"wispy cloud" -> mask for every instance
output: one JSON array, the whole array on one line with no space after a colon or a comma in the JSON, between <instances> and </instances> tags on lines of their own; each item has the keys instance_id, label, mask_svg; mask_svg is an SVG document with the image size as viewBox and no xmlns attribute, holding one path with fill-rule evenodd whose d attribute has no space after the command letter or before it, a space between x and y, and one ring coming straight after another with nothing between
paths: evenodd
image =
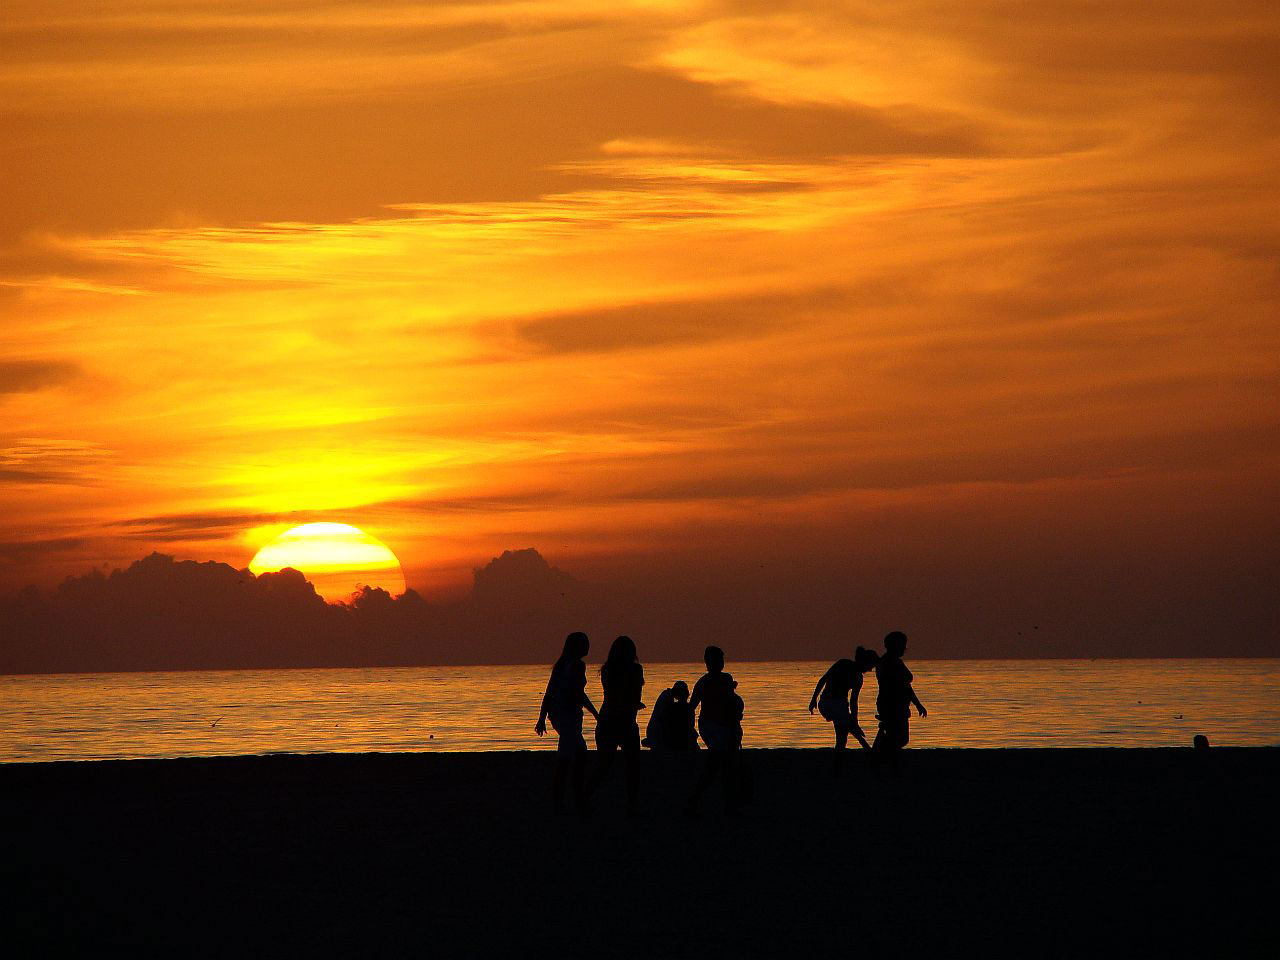
<instances>
[{"instance_id":1,"label":"wispy cloud","mask_svg":"<svg viewBox=\"0 0 1280 960\"><path fill-rule=\"evenodd\" d=\"M75 379L81 374L77 365L66 361L46 360L0 360L0 394L29 392L63 384Z\"/></svg>"}]
</instances>

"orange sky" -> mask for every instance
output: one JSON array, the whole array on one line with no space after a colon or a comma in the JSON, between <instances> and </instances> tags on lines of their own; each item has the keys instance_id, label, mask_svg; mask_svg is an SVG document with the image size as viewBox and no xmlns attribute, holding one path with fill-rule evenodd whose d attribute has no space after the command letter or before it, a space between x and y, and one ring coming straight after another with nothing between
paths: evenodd
<instances>
[{"instance_id":1,"label":"orange sky","mask_svg":"<svg viewBox=\"0 0 1280 960\"><path fill-rule=\"evenodd\" d=\"M718 578L790 558L823 563L832 584L857 583L868 557L894 552L905 572L886 579L909 605L919 577L978 571L993 587L1043 561L1039 595L1086 604L1121 571L1177 570L1171 592L1207 583L1187 557L1215 568L1203 605L1249 603L1270 631L1275 605L1253 595L1277 567L1277 200L1280 13L1274 3L730 3L511 2L440 4L115 0L79 5L13 0L0 29L0 585L49 583L97 564L123 564L153 549L243 565L273 533L315 519L362 525L398 552L412 586L447 593L503 548L533 546L577 576L627 578L714 567Z\"/></svg>"}]
</instances>

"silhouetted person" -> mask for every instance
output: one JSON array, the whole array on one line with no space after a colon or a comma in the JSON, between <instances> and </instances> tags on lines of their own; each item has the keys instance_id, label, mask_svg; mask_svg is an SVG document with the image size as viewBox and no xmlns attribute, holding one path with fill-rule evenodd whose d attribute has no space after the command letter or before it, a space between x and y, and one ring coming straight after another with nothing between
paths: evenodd
<instances>
[{"instance_id":1,"label":"silhouetted person","mask_svg":"<svg viewBox=\"0 0 1280 960\"><path fill-rule=\"evenodd\" d=\"M884 758L895 763L899 752L909 742L909 727L910 707L914 705L922 718L928 714L913 690L913 675L903 661L908 636L898 630L887 634L884 640L885 652L875 669L879 688L877 699L877 717L881 723L873 747Z\"/></svg>"},{"instance_id":2,"label":"silhouetted person","mask_svg":"<svg viewBox=\"0 0 1280 960\"><path fill-rule=\"evenodd\" d=\"M585 771L586 745L582 732L584 706L599 721L599 714L586 693L586 675L584 658L589 651L589 639L585 633L575 632L567 635L561 655L553 667L542 702L535 731L539 737L544 736L548 717L558 735L557 758L553 786L553 806L557 813L563 812L565 783L572 771L576 808L580 813L586 810Z\"/></svg>"},{"instance_id":3,"label":"silhouetted person","mask_svg":"<svg viewBox=\"0 0 1280 960\"><path fill-rule=\"evenodd\" d=\"M689 702L691 710L698 710L698 731L707 747L708 756L687 804L687 813L696 814L703 794L716 773L721 775L726 812L737 812L737 754L741 746L743 702L735 692L736 684L731 675L724 672L724 653L718 646L707 646L704 655L707 672L696 682Z\"/></svg>"},{"instance_id":4,"label":"silhouetted person","mask_svg":"<svg viewBox=\"0 0 1280 960\"><path fill-rule=\"evenodd\" d=\"M1208 749L1210 745L1208 738L1204 734L1194 735L1193 742L1193 747L1197 749Z\"/></svg>"},{"instance_id":5,"label":"silhouetted person","mask_svg":"<svg viewBox=\"0 0 1280 960\"><path fill-rule=\"evenodd\" d=\"M823 718L832 723L835 731L835 746L837 751L844 751L851 732L865 750L870 746L858 721L858 699L864 680L864 674L875 666L880 656L873 651L857 646L854 659L841 659L835 662L818 681L808 707L810 714L817 708Z\"/></svg>"},{"instance_id":6,"label":"silhouetted person","mask_svg":"<svg viewBox=\"0 0 1280 960\"><path fill-rule=\"evenodd\" d=\"M600 671L603 690L603 699L596 729L596 741L599 754L598 765L591 780L591 793L611 769L617 748L624 754L628 813L634 815L638 788L636 764L640 748L637 712L645 706L641 701L644 678L634 642L627 636L619 636L615 640Z\"/></svg>"},{"instance_id":7,"label":"silhouetted person","mask_svg":"<svg viewBox=\"0 0 1280 960\"><path fill-rule=\"evenodd\" d=\"M651 713L642 744L658 751L685 751L698 749L698 736L695 728L694 713L689 703L689 689L685 681L678 681L660 694Z\"/></svg>"}]
</instances>

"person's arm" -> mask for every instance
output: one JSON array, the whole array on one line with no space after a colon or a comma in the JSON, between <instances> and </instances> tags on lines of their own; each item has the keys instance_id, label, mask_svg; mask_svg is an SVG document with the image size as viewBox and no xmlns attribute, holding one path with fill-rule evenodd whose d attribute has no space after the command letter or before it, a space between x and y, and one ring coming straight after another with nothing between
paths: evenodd
<instances>
[{"instance_id":1,"label":"person's arm","mask_svg":"<svg viewBox=\"0 0 1280 960\"><path fill-rule=\"evenodd\" d=\"M703 679L700 678L695 684L688 703L690 720L694 727L694 742L696 743L700 735L697 729L697 709L702 700L703 694Z\"/></svg>"},{"instance_id":2,"label":"person's arm","mask_svg":"<svg viewBox=\"0 0 1280 960\"><path fill-rule=\"evenodd\" d=\"M867 740L858 720L858 690L856 687L851 691L850 698L851 733L864 749L870 749L870 745Z\"/></svg>"},{"instance_id":3,"label":"person's arm","mask_svg":"<svg viewBox=\"0 0 1280 960\"><path fill-rule=\"evenodd\" d=\"M597 709L593 704L584 687L582 694L582 706L597 720L599 720L599 713Z\"/></svg>"},{"instance_id":4,"label":"person's arm","mask_svg":"<svg viewBox=\"0 0 1280 960\"><path fill-rule=\"evenodd\" d=\"M827 683L830 675L830 668L820 679L814 689L813 695L808 706L808 713L813 714L816 708L818 699L821 691Z\"/></svg>"},{"instance_id":5,"label":"person's arm","mask_svg":"<svg viewBox=\"0 0 1280 960\"><path fill-rule=\"evenodd\" d=\"M923 717L927 716L927 711L920 702L912 686L908 684L908 690L910 701L917 709L920 716Z\"/></svg>"},{"instance_id":6,"label":"person's arm","mask_svg":"<svg viewBox=\"0 0 1280 960\"><path fill-rule=\"evenodd\" d=\"M551 680L549 680L541 704L538 719L535 726L535 732L540 737L544 735L546 731L546 719L549 708L549 701L551 693Z\"/></svg>"}]
</instances>

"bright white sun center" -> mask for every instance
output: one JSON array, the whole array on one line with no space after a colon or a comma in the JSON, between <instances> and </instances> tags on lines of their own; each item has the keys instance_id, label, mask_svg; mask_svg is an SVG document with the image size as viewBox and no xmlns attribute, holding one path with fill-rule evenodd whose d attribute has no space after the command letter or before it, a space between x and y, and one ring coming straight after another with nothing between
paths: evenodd
<instances>
[{"instance_id":1,"label":"bright white sun center","mask_svg":"<svg viewBox=\"0 0 1280 960\"><path fill-rule=\"evenodd\" d=\"M401 566L397 558L385 544L354 526L339 523L319 522L301 525L286 531L261 548L248 566L255 575L290 567L303 573L320 595L330 602L347 600L362 586L379 587L394 595L404 594L406 585Z\"/></svg>"}]
</instances>

